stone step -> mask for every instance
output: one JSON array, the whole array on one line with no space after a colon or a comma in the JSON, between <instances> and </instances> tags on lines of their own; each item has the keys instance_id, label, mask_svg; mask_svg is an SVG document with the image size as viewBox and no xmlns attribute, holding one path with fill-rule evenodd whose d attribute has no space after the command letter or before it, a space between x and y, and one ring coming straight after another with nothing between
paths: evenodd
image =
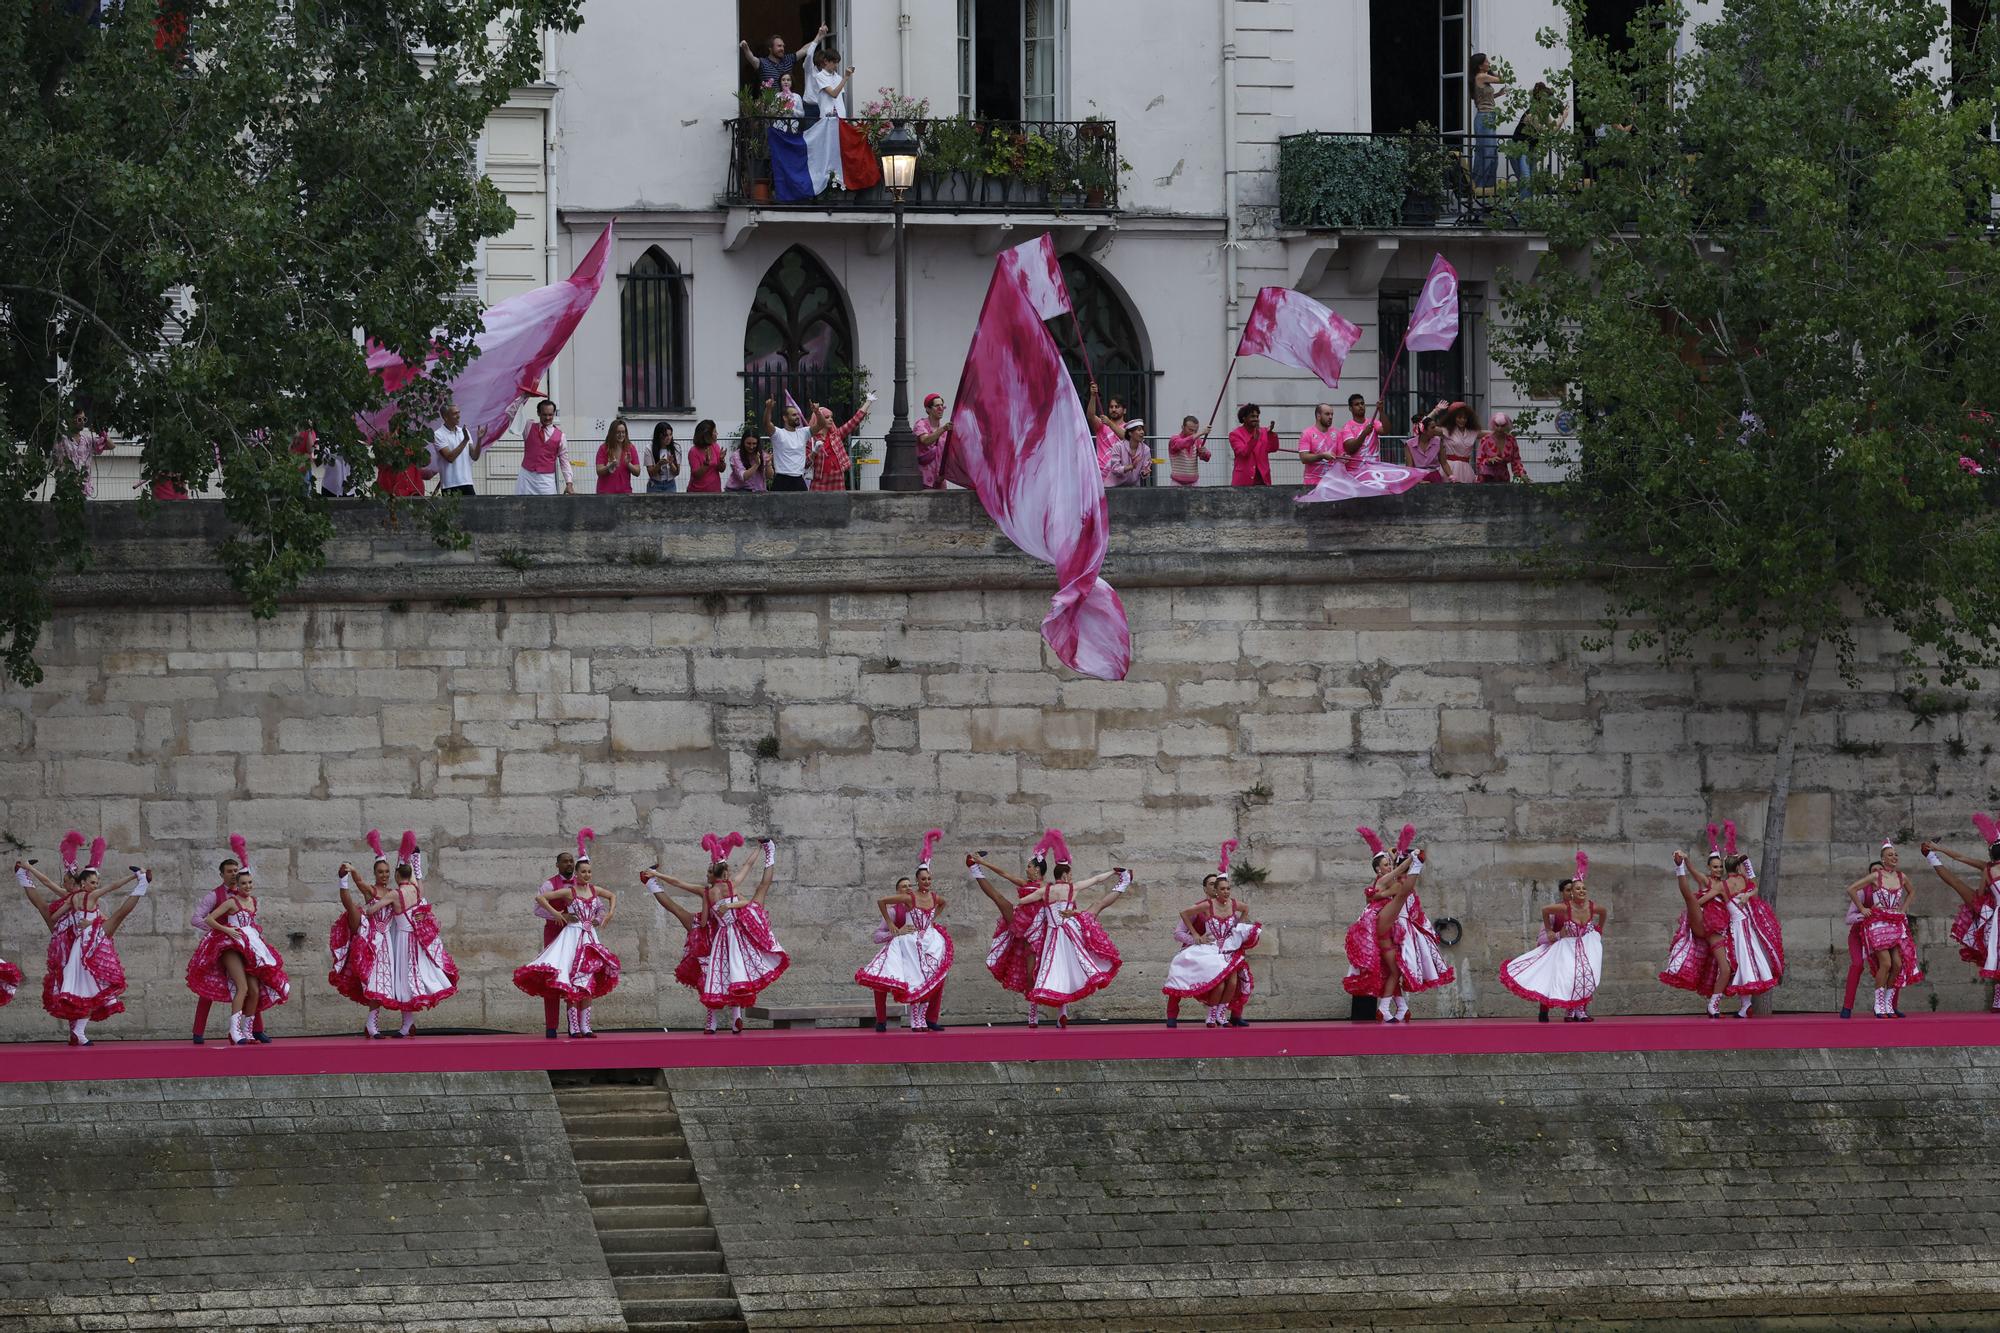
<instances>
[{"instance_id":1,"label":"stone step","mask_svg":"<svg viewBox=\"0 0 2000 1333\"><path fill-rule=\"evenodd\" d=\"M682 1131L679 1117L671 1113L643 1113L631 1111L592 1110L583 1114L566 1108L562 1112L566 1129L572 1138L631 1137L648 1137L662 1134L677 1135Z\"/></svg>"},{"instance_id":2,"label":"stone step","mask_svg":"<svg viewBox=\"0 0 2000 1333\"><path fill-rule=\"evenodd\" d=\"M631 1231L645 1231L660 1228L706 1227L710 1221L709 1212L703 1204L695 1203L678 1205L592 1206L592 1214L601 1237Z\"/></svg>"},{"instance_id":3,"label":"stone step","mask_svg":"<svg viewBox=\"0 0 2000 1333\"><path fill-rule=\"evenodd\" d=\"M691 1323L703 1325L713 1322L740 1318L740 1312L735 1299L707 1299L624 1301L623 1306L628 1328L639 1326L654 1327L661 1326L685 1328Z\"/></svg>"},{"instance_id":4,"label":"stone step","mask_svg":"<svg viewBox=\"0 0 2000 1333\"><path fill-rule=\"evenodd\" d=\"M698 1205L704 1202L700 1186L692 1181L679 1183L622 1182L585 1185L586 1198L593 1208L670 1205Z\"/></svg>"},{"instance_id":5,"label":"stone step","mask_svg":"<svg viewBox=\"0 0 2000 1333\"><path fill-rule=\"evenodd\" d=\"M607 1251L605 1257L614 1280L621 1277L663 1276L673 1274L724 1274L723 1256L718 1249Z\"/></svg>"},{"instance_id":6,"label":"stone step","mask_svg":"<svg viewBox=\"0 0 2000 1333\"><path fill-rule=\"evenodd\" d=\"M686 1140L678 1134L574 1139L572 1143L573 1157L579 1162L631 1162L687 1158Z\"/></svg>"},{"instance_id":7,"label":"stone step","mask_svg":"<svg viewBox=\"0 0 2000 1333\"><path fill-rule=\"evenodd\" d=\"M747 1333L747 1323L740 1318L731 1319L694 1321L670 1320L662 1322L639 1323L627 1321L627 1333Z\"/></svg>"},{"instance_id":8,"label":"stone step","mask_svg":"<svg viewBox=\"0 0 2000 1333\"><path fill-rule=\"evenodd\" d=\"M725 1274L702 1274L638 1275L614 1277L614 1284L622 1302L628 1303L639 1301L697 1299L733 1299L733 1288L730 1280Z\"/></svg>"},{"instance_id":9,"label":"stone step","mask_svg":"<svg viewBox=\"0 0 2000 1333\"><path fill-rule=\"evenodd\" d=\"M586 1186L605 1185L691 1183L695 1181L694 1166L690 1159L665 1157L640 1161L588 1160L575 1151L577 1145L571 1144L580 1175Z\"/></svg>"},{"instance_id":10,"label":"stone step","mask_svg":"<svg viewBox=\"0 0 2000 1333\"><path fill-rule=\"evenodd\" d=\"M689 1226L637 1228L600 1232L598 1242L607 1255L621 1254L715 1250L718 1244L714 1227L702 1225ZM719 1264L720 1254L718 1249L716 1256Z\"/></svg>"},{"instance_id":11,"label":"stone step","mask_svg":"<svg viewBox=\"0 0 2000 1333\"><path fill-rule=\"evenodd\" d=\"M670 1099L665 1089L656 1087L593 1086L554 1089L558 1104L565 1112L585 1108L627 1109L636 1110L651 1108L671 1109Z\"/></svg>"}]
</instances>

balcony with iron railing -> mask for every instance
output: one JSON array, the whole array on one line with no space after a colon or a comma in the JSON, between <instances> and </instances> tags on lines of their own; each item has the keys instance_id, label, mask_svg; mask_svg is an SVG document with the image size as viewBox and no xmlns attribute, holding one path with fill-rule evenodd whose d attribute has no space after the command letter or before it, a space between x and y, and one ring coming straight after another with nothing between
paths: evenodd
<instances>
[{"instance_id":1,"label":"balcony with iron railing","mask_svg":"<svg viewBox=\"0 0 2000 1333\"><path fill-rule=\"evenodd\" d=\"M1115 124L1107 121L989 121L953 117L903 120L920 142L916 181L904 203L911 210L943 212L1005 212L1106 213L1118 209L1121 169ZM772 172L772 133L800 133L806 123L789 115L744 115L726 122L732 158L724 199L728 205L811 210L881 211L892 202L882 186L855 191L830 186L814 199L779 201ZM854 117L846 123L861 132L872 146L878 144L896 121Z\"/></svg>"},{"instance_id":2,"label":"balcony with iron railing","mask_svg":"<svg viewBox=\"0 0 2000 1333\"><path fill-rule=\"evenodd\" d=\"M1509 223L1519 202L1534 191L1537 180L1554 181L1559 169L1559 144L1499 134L1492 137L1493 167L1491 184L1480 181L1479 142L1472 132L1446 133L1424 129L1375 134L1311 132L1280 136L1278 174L1281 226L1309 230L1390 230L1416 228L1486 228Z\"/></svg>"}]
</instances>

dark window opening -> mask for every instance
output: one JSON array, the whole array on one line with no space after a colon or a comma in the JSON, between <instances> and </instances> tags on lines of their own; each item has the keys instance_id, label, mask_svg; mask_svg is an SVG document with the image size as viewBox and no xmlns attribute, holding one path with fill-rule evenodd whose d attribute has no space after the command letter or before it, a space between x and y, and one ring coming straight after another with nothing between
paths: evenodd
<instances>
[{"instance_id":1,"label":"dark window opening","mask_svg":"<svg viewBox=\"0 0 2000 1333\"><path fill-rule=\"evenodd\" d=\"M642 255L625 277L620 294L622 362L622 404L628 410L671 410L687 408L691 401L688 390L688 296L685 278L671 259L655 246Z\"/></svg>"}]
</instances>

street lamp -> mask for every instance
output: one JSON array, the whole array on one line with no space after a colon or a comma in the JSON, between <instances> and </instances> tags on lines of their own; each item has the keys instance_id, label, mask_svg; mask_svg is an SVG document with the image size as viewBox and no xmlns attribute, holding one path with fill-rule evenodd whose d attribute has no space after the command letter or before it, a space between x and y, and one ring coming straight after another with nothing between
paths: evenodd
<instances>
[{"instance_id":1,"label":"street lamp","mask_svg":"<svg viewBox=\"0 0 2000 1333\"><path fill-rule=\"evenodd\" d=\"M878 150L884 181L894 201L895 301L894 326L894 381L891 424L885 439L886 459L880 488L889 491L921 490L923 483L917 456L917 442L909 422L906 322L907 290L907 254L904 227L904 196L914 182L919 149L918 141L905 123L897 122L884 137Z\"/></svg>"}]
</instances>

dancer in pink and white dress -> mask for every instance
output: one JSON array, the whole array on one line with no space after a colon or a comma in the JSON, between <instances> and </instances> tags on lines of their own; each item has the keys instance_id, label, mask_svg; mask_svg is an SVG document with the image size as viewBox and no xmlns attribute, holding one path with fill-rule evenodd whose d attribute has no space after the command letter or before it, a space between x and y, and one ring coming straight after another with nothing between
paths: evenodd
<instances>
[{"instance_id":1,"label":"dancer in pink and white dress","mask_svg":"<svg viewBox=\"0 0 2000 1333\"><path fill-rule=\"evenodd\" d=\"M1708 996L1707 1016L1718 1019L1721 999L1736 970L1725 882L1728 870L1714 824L1707 827L1711 846L1705 875L1692 870L1684 852L1674 852L1676 885L1685 905L1671 938L1667 966L1657 975L1662 984Z\"/></svg>"},{"instance_id":2,"label":"dancer in pink and white dress","mask_svg":"<svg viewBox=\"0 0 2000 1333\"><path fill-rule=\"evenodd\" d=\"M942 1029L935 1021L954 952L952 939L939 920L947 902L934 892L930 858L942 831L933 829L925 835L914 882L906 877L898 881L895 893L877 901L884 922L875 935L882 948L854 975L857 983L873 992L876 1000L876 1032L886 1031L886 1001L892 998L906 1006L910 1030L920 1031Z\"/></svg>"},{"instance_id":3,"label":"dancer in pink and white dress","mask_svg":"<svg viewBox=\"0 0 2000 1333\"><path fill-rule=\"evenodd\" d=\"M395 871L395 886L390 895L370 905L369 911L381 914L384 920L362 991L370 1004L369 1036L378 1036L377 1010L384 1007L404 1014L400 1030L387 1035L399 1038L414 1036L416 1014L432 1009L456 992L458 975L456 965L442 942L433 911L423 889L423 858L413 831L404 832Z\"/></svg>"},{"instance_id":4,"label":"dancer in pink and white dress","mask_svg":"<svg viewBox=\"0 0 2000 1333\"><path fill-rule=\"evenodd\" d=\"M1072 882L1070 852L1060 830L1049 829L1035 851L1049 853L1052 859L1050 880L1021 903L1040 905L1041 944L1035 982L1027 994L1031 1007L1030 1026L1038 1026L1039 1006L1057 1006L1059 1028L1068 1026L1070 1005L1108 986L1121 968L1123 959L1097 919L1096 911L1077 908L1076 892L1116 875L1114 894L1123 894L1132 882L1128 872L1117 869L1079 883Z\"/></svg>"},{"instance_id":5,"label":"dancer in pink and white dress","mask_svg":"<svg viewBox=\"0 0 2000 1333\"><path fill-rule=\"evenodd\" d=\"M1040 958L1042 917L1038 903L1031 904L1028 900L1042 889L1047 870L1047 853L1037 851L1028 862L1028 878L1018 879L984 859L984 853L965 857L970 879L995 906L1000 914L986 956L987 970L1004 989L1025 997L1033 985ZM1004 880L1015 888L1016 897L1011 900L991 882L990 875ZM1030 1027L1039 1024L1039 1005L1028 1004Z\"/></svg>"},{"instance_id":6,"label":"dancer in pink and white dress","mask_svg":"<svg viewBox=\"0 0 2000 1333\"><path fill-rule=\"evenodd\" d=\"M1559 883L1560 901L1541 910L1545 942L1501 965L1500 980L1509 991L1540 1006L1565 1010L1565 1021L1589 1022L1588 1006L1602 977L1602 932L1608 922L1608 908L1589 899L1586 881L1588 866L1587 854L1578 851L1574 876Z\"/></svg>"},{"instance_id":7,"label":"dancer in pink and white dress","mask_svg":"<svg viewBox=\"0 0 2000 1333\"><path fill-rule=\"evenodd\" d=\"M541 906L564 922L563 927L535 959L514 971L514 985L531 996L560 998L568 1007L568 1033L571 1038L594 1038L590 1013L595 1000L611 992L619 982L620 960L601 942L600 931L609 924L615 909L616 895L594 885L587 847L595 832L587 828L579 832L574 883L537 896Z\"/></svg>"},{"instance_id":8,"label":"dancer in pink and white dress","mask_svg":"<svg viewBox=\"0 0 2000 1333\"><path fill-rule=\"evenodd\" d=\"M209 930L190 958L185 975L191 992L215 1002L228 1001L231 1007L230 1040L234 1047L253 1043L250 1017L289 999L290 985L281 957L268 943L258 925L254 873L247 866L239 869L230 892L211 912L205 922Z\"/></svg>"},{"instance_id":9,"label":"dancer in pink and white dress","mask_svg":"<svg viewBox=\"0 0 2000 1333\"><path fill-rule=\"evenodd\" d=\"M662 873L657 862L639 873L641 885L665 911L674 917L684 930L683 948L673 973L675 980L692 991L699 1001L712 938L710 915L705 905L699 911L690 911L672 898L665 885L703 896L702 886L686 884Z\"/></svg>"},{"instance_id":10,"label":"dancer in pink and white dress","mask_svg":"<svg viewBox=\"0 0 2000 1333\"><path fill-rule=\"evenodd\" d=\"M1899 853L1892 838L1882 843L1880 868L1848 887L1849 898L1860 907L1864 890L1870 890L1866 916L1861 926L1863 946L1873 961L1876 981L1875 1016L1879 1018L1902 1017L1890 1001L1891 991L1916 984L1925 978L1906 914L1913 889L1908 878L1899 868Z\"/></svg>"},{"instance_id":11,"label":"dancer in pink and white dress","mask_svg":"<svg viewBox=\"0 0 2000 1333\"><path fill-rule=\"evenodd\" d=\"M1973 965L1980 980L2000 982L2000 821L1985 813L1975 813L1972 819L1980 834L1988 840L1987 859L1980 860L1964 856L1926 841L1921 849L1937 875L1960 896L1962 903L1949 932L1959 946L1961 959ZM1979 872L1977 889L1942 864L1945 856ZM2000 985L1996 985L1992 1003L1993 1012L2000 1012Z\"/></svg>"},{"instance_id":12,"label":"dancer in pink and white dress","mask_svg":"<svg viewBox=\"0 0 2000 1333\"><path fill-rule=\"evenodd\" d=\"M1183 911L1176 937L1187 945L1172 958L1162 991L1171 1006L1167 1026L1177 1026L1177 1001L1195 997L1207 1007L1205 1027L1244 1026L1241 1012L1255 986L1248 957L1261 935L1261 925L1248 919L1247 909L1234 896L1228 872L1231 854L1239 844L1233 839L1222 843L1217 871L1204 880L1206 896L1202 902Z\"/></svg>"},{"instance_id":13,"label":"dancer in pink and white dress","mask_svg":"<svg viewBox=\"0 0 2000 1333\"><path fill-rule=\"evenodd\" d=\"M1782 929L1773 907L1760 896L1749 855L1737 852L1736 827L1733 821L1724 822L1724 902L1729 918L1733 972L1722 993L1742 998L1736 1016L1746 1020L1750 1015L1754 996L1774 989L1782 982L1785 964Z\"/></svg>"},{"instance_id":14,"label":"dancer in pink and white dress","mask_svg":"<svg viewBox=\"0 0 2000 1333\"><path fill-rule=\"evenodd\" d=\"M701 843L710 860L705 886L697 888L660 876L670 886L701 894L710 924L709 952L702 970L700 997L708 1012L704 1032L715 1033L722 1008L731 1007L731 1031L740 1034L744 1029L744 1008L788 970L790 958L775 936L763 901L771 886L775 867L775 843L767 837L759 840L763 856L763 872L756 890L747 898L739 896L728 855L745 844L742 834L733 832L728 835L705 834Z\"/></svg>"},{"instance_id":15,"label":"dancer in pink and white dress","mask_svg":"<svg viewBox=\"0 0 2000 1333\"><path fill-rule=\"evenodd\" d=\"M388 913L393 904L392 863L384 852L379 830L369 830L365 841L374 853L371 883L362 886L355 867L345 861L338 867L337 890L343 910L330 927L328 940L331 963L327 979L337 993L369 1010L363 1034L373 1039L381 1036L378 1025L379 1007L367 994L368 981L375 968L376 953L381 946Z\"/></svg>"},{"instance_id":16,"label":"dancer in pink and white dress","mask_svg":"<svg viewBox=\"0 0 2000 1333\"><path fill-rule=\"evenodd\" d=\"M1425 910L1414 882L1420 868L1412 874L1412 886L1396 915L1400 971L1400 990L1396 999L1397 1021L1407 1021L1409 1017L1409 995L1451 985L1455 980L1455 971L1446 959L1432 923ZM1399 838L1396 854L1406 857L1415 834L1414 826L1406 824Z\"/></svg>"},{"instance_id":17,"label":"dancer in pink and white dress","mask_svg":"<svg viewBox=\"0 0 2000 1333\"><path fill-rule=\"evenodd\" d=\"M229 842L232 854L218 863L219 883L198 901L191 914L189 923L198 943L209 931L205 923L208 916L233 887L237 871L248 864L247 841L240 835L231 835ZM192 1028L192 1044L205 1045L206 1028L214 1002L206 997L198 997ZM258 1013L251 1016L251 1030L254 1041L267 1044L271 1041L265 1032L263 1015Z\"/></svg>"},{"instance_id":18,"label":"dancer in pink and white dress","mask_svg":"<svg viewBox=\"0 0 2000 1333\"><path fill-rule=\"evenodd\" d=\"M1405 901L1415 892L1416 882L1425 867L1422 851L1409 851L1415 828L1406 824L1395 852L1389 852L1373 829L1364 826L1356 830L1371 850L1371 870L1375 876L1365 891L1365 909L1347 931L1344 944L1349 966L1342 985L1347 994L1384 1001L1379 1016L1386 1023L1406 1020L1409 1006L1404 994L1403 957L1409 926L1402 920Z\"/></svg>"},{"instance_id":19,"label":"dancer in pink and white dress","mask_svg":"<svg viewBox=\"0 0 2000 1333\"><path fill-rule=\"evenodd\" d=\"M88 864L79 867L75 860L83 845L83 834L72 830L62 840L63 883L59 889L28 862L16 861L17 880L51 932L43 984L44 1011L68 1024L68 1044L85 1048L93 1043L85 1035L89 1021L101 1021L124 1010L125 972L113 941L114 933L150 888L148 872L136 868L133 876L112 886L104 884L99 869L107 846L102 836L93 840ZM130 886L131 892L107 920L100 908L104 897Z\"/></svg>"}]
</instances>

